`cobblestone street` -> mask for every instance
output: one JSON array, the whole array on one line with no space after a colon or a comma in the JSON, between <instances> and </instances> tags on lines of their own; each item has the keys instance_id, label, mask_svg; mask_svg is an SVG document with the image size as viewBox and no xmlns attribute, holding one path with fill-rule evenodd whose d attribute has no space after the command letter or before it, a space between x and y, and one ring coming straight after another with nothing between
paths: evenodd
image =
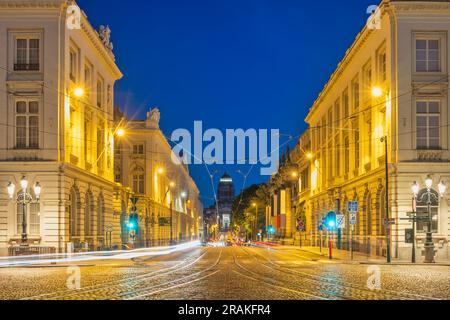
<instances>
[{"instance_id":1,"label":"cobblestone street","mask_svg":"<svg viewBox=\"0 0 450 320\"><path fill-rule=\"evenodd\" d=\"M234 300L298 299L329 300L352 299L375 300L420 299L450 299L450 268L445 266L379 265L381 289L370 290L368 286L368 280L374 271L372 266L331 261L313 253L291 248L273 249L241 247L209 248L199 247L166 255L119 260L110 259L80 262L74 265L80 267L80 289L68 289L74 266L56 264L43 266L32 265L25 267L9 267L0 269L0 299L23 299L106 300L113 299L136 300L152 299L207 300L215 299Z\"/></svg>"}]
</instances>

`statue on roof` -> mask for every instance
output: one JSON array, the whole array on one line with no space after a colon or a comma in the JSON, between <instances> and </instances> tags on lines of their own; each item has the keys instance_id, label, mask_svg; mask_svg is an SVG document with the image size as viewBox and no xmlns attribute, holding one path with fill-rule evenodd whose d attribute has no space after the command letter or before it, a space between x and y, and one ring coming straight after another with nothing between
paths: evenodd
<instances>
[{"instance_id":1,"label":"statue on roof","mask_svg":"<svg viewBox=\"0 0 450 320\"><path fill-rule=\"evenodd\" d=\"M101 25L98 32L100 39L105 47L109 50L112 51L113 49L113 44L110 39L111 37L111 30L107 24L106 28L104 25Z\"/></svg>"}]
</instances>

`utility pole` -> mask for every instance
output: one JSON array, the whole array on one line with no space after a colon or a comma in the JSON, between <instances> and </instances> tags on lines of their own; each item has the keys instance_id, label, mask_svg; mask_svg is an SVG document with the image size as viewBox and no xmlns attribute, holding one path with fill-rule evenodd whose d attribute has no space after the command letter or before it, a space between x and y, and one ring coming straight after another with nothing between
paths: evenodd
<instances>
[{"instance_id":1,"label":"utility pole","mask_svg":"<svg viewBox=\"0 0 450 320\"><path fill-rule=\"evenodd\" d=\"M385 195L386 215L386 219L385 223L386 227L386 231L387 251L386 253L387 257L387 263L391 263L391 240L390 229L391 223L390 225L389 200L389 168L388 147L388 138L389 137L385 136L381 139L382 144L384 141L385 147L385 172L386 186L385 190L386 194Z\"/></svg>"}]
</instances>

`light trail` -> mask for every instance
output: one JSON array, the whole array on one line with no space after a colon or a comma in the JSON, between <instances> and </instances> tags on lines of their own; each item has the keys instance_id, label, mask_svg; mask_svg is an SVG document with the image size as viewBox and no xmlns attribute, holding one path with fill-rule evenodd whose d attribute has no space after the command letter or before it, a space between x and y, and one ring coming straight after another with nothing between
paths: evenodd
<instances>
[{"instance_id":1,"label":"light trail","mask_svg":"<svg viewBox=\"0 0 450 320\"><path fill-rule=\"evenodd\" d=\"M0 268L53 264L59 264L79 262L84 262L109 259L107 260L127 260L140 257L168 255L180 251L191 249L200 246L200 241L195 241L175 246L165 247L146 248L124 251L126 250L114 251L91 252L71 254L69 253L55 254L50 254L34 256L8 257L4 257L0 258Z\"/></svg>"}]
</instances>

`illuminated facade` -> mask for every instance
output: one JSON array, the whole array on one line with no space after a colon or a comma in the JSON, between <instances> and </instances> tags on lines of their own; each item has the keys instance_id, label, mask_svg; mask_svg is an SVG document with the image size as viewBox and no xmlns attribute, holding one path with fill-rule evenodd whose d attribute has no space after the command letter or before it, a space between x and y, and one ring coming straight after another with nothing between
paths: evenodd
<instances>
[{"instance_id":1,"label":"illuminated facade","mask_svg":"<svg viewBox=\"0 0 450 320\"><path fill-rule=\"evenodd\" d=\"M321 219L327 212L340 210L347 215L345 227L339 234L338 246L347 250L353 236L355 250L371 255L386 256L387 217L392 219L391 231L392 257L410 260L412 244L406 242L406 234L413 224L405 218L413 210L411 186L415 180L425 189L425 178L430 174L435 182L434 189L437 195L437 182L442 181L450 182L450 132L448 126L450 120L448 87L450 12L450 2L435 2L383 1L380 7L380 29L364 28L351 47L312 107L305 121L310 125L311 151L311 171L310 192L300 194L298 203L309 202L307 213L311 221L310 238L312 243L317 245L320 238L318 226ZM437 259L447 259L450 255L450 196L448 192L444 197L432 203L433 228L433 238L437 252ZM357 200L360 207L352 236L346 207L349 200ZM417 256L421 255L425 240L425 222L419 222L416 228ZM385 165L386 155L389 165L389 216L386 211L386 170ZM418 202L418 210L423 217L427 214L426 204ZM387 137L388 155L381 139Z\"/></svg>"},{"instance_id":2,"label":"illuminated facade","mask_svg":"<svg viewBox=\"0 0 450 320\"><path fill-rule=\"evenodd\" d=\"M38 181L42 186L42 195L39 205L28 205L27 213L29 245L62 252L69 250L92 250L120 246L119 217L114 214L113 202L114 194L114 138L113 117L114 83L123 76L116 64L112 49L109 28L94 29L81 11L79 26L69 28L67 13L68 1L59 0L35 1L8 0L0 2L0 25L1 43L8 44L0 48L0 90L1 112L4 116L0 128L0 238L0 250L19 244L21 229L21 215L15 204L8 200L5 187L10 181L17 186L23 175L33 184Z\"/></svg>"},{"instance_id":3,"label":"illuminated facade","mask_svg":"<svg viewBox=\"0 0 450 320\"><path fill-rule=\"evenodd\" d=\"M127 225L129 218L129 212L122 211L121 226L124 236L123 243L131 242L135 245L140 246L166 245L171 242L178 243L198 239L201 232L203 206L199 198L199 191L186 166L182 164L177 164L172 158L172 149L159 127L160 114L158 109L154 109L147 113L147 119L143 121L118 119L117 125L125 124L125 134L123 138L117 138L115 154L115 175L116 182L129 188L133 196L138 199L137 204L138 223L136 230L136 239L130 241ZM123 207L127 207L129 196L125 192L122 196Z\"/></svg>"}]
</instances>

